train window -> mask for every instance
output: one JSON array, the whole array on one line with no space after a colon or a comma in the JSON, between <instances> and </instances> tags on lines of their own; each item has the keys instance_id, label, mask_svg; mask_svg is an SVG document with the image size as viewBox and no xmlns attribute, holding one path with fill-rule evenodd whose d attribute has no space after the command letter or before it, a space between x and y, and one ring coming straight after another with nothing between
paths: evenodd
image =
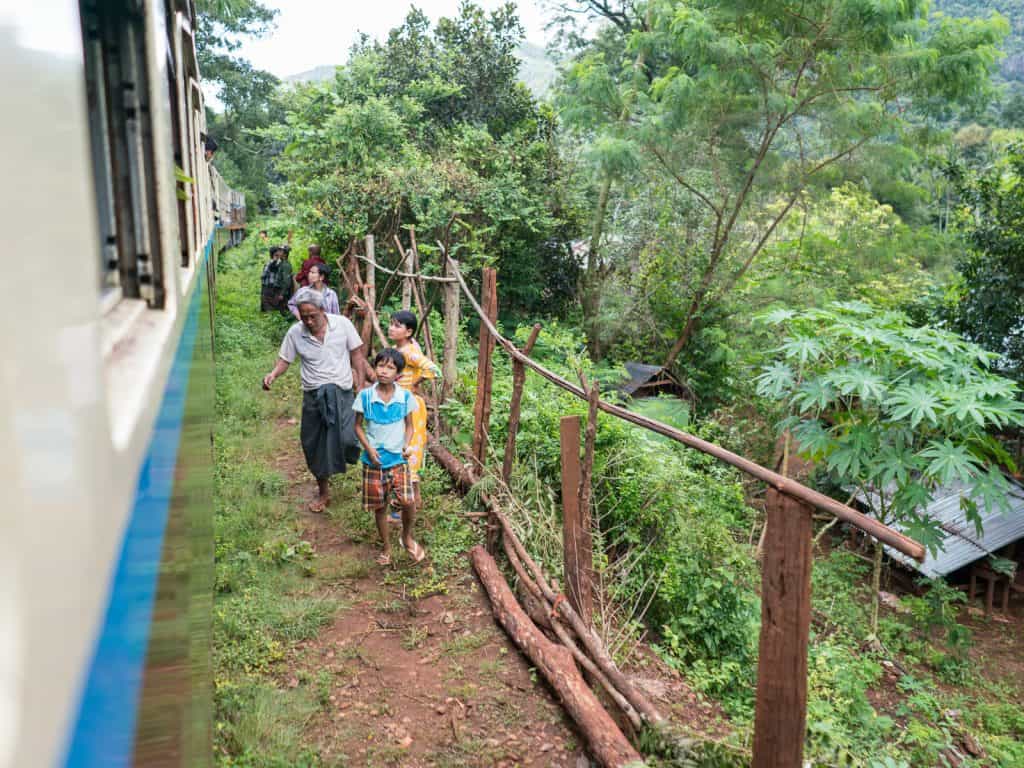
<instances>
[{"instance_id":1,"label":"train window","mask_svg":"<svg viewBox=\"0 0 1024 768\"><path fill-rule=\"evenodd\" d=\"M84 43L91 144L102 255L102 287L103 293L145 299L151 307L162 307L164 300L154 169L154 160L150 106L150 93L144 49L145 27L140 7L132 0L84 0L80 5Z\"/></svg>"}]
</instances>

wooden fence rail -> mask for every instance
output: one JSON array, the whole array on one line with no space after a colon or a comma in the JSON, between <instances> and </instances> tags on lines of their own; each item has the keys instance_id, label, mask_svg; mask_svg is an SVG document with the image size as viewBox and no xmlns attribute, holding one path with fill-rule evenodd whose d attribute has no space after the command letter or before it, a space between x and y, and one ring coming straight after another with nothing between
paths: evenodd
<instances>
[{"instance_id":1,"label":"wooden fence rail","mask_svg":"<svg viewBox=\"0 0 1024 768\"><path fill-rule=\"evenodd\" d=\"M496 343L512 358L514 374L513 402L502 472L506 484L510 476L525 368L531 369L551 383L589 403L587 451L592 451L594 419L597 409L712 456L769 485L766 514L767 533L762 571L762 611L753 751L753 768L800 768L806 723L807 651L810 622L810 578L812 562L812 509L828 512L908 556L923 561L925 550L920 543L829 497L712 443L599 398L597 387L577 386L528 357L540 327L535 326L523 353L496 329L497 307L496 275L493 269L483 270L483 306L476 300L463 277L458 263L439 242L445 263L446 283L454 279L481 321L480 356L473 450L475 467L468 468L467 486L485 463L486 432L490 409L491 353ZM562 421L562 436L565 572L572 610L564 609L579 623L573 627L581 639L589 636L589 559L582 550L589 542L589 477L580 477L580 417L568 417ZM500 512L494 509L490 513L517 544ZM622 678L615 681L621 691L630 691L629 682ZM495 539L489 529L488 551L495 552ZM544 593L554 606L559 605L555 595ZM584 462L584 476L592 458L588 455ZM541 589L544 580L534 565ZM368 271L378 266L368 259ZM449 470L460 477L458 467Z\"/></svg>"}]
</instances>

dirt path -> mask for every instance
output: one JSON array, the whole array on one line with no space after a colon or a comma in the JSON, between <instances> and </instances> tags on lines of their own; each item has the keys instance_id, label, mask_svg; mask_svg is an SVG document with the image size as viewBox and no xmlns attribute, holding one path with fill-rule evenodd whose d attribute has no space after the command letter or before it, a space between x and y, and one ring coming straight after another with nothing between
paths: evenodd
<instances>
[{"instance_id":1,"label":"dirt path","mask_svg":"<svg viewBox=\"0 0 1024 768\"><path fill-rule=\"evenodd\" d=\"M317 576L327 595L344 603L333 623L313 640L290 648L282 683L287 687L309 684L323 705L307 724L308 743L341 766L589 766L576 732L542 682L536 682L527 663L493 621L488 602L466 563L460 572L444 576L432 573L430 564L414 566L398 547L395 565L385 568L373 562L378 549L367 538L365 529L349 530L345 518L353 512L352 499L358 499L357 472L349 472L333 489L335 497L328 515L313 515L304 509L312 484L299 455L281 457L277 464L287 475L303 538L316 549Z\"/></svg>"}]
</instances>

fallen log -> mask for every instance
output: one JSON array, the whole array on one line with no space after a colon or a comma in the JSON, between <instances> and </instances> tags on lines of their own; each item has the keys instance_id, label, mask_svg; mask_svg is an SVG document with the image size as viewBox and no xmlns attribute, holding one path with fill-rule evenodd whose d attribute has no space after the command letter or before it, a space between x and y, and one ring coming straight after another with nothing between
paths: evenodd
<instances>
[{"instance_id":1,"label":"fallen log","mask_svg":"<svg viewBox=\"0 0 1024 768\"><path fill-rule=\"evenodd\" d=\"M512 528L510 522L493 501L488 499L488 507L503 529L502 543L510 562L527 589L550 606L553 614L561 616L576 635L591 660L602 673L597 679L631 722L637 714L651 725L661 725L665 719L652 703L638 691L615 664L599 637L581 618L567 601L551 588L538 565L528 554ZM467 491L478 480L472 468L464 464L431 435L428 439L428 452L447 471L461 492ZM628 708L622 705L623 701L628 702Z\"/></svg>"},{"instance_id":2,"label":"fallen log","mask_svg":"<svg viewBox=\"0 0 1024 768\"><path fill-rule=\"evenodd\" d=\"M523 611L492 557L480 545L470 549L470 558L481 582L489 597L495 617L518 647L527 655L555 691L566 710L576 723L587 742L590 754L602 767L613 768L644 764L642 759L622 733L612 718L602 706L581 676L569 651L547 639Z\"/></svg>"}]
</instances>

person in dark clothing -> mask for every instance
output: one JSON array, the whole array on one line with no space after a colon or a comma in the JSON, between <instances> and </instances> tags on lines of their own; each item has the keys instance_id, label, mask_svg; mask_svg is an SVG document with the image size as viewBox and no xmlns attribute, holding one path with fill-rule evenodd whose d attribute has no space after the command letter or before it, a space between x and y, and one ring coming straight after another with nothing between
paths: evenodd
<instances>
[{"instance_id":1,"label":"person in dark clothing","mask_svg":"<svg viewBox=\"0 0 1024 768\"><path fill-rule=\"evenodd\" d=\"M285 249L280 245L270 247L270 259L264 268L261 277L261 311L277 310L286 315L290 314L288 309L287 302L292 292L292 271L291 264L287 259Z\"/></svg>"},{"instance_id":2,"label":"person in dark clothing","mask_svg":"<svg viewBox=\"0 0 1024 768\"><path fill-rule=\"evenodd\" d=\"M350 321L346 317L324 313L322 294L306 287L295 295L301 319L291 327L283 339L275 366L263 379L263 388L269 390L274 382L298 357L300 364L303 401L301 414L300 439L308 467L317 484L317 495L309 503L310 512L323 512L329 503L329 479L331 475L345 472L348 465L357 462L359 455L359 445L354 432L355 413L352 408L355 392L361 391L368 366L362 340Z\"/></svg>"}]
</instances>

